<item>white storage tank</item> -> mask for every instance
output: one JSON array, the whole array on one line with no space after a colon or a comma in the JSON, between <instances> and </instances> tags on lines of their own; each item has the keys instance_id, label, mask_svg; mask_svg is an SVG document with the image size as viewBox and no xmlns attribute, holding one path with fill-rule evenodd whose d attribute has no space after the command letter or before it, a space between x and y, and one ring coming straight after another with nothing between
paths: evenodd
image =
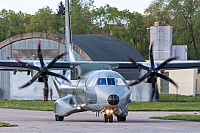
<instances>
[{"instance_id":1,"label":"white storage tank","mask_svg":"<svg viewBox=\"0 0 200 133\"><path fill-rule=\"evenodd\" d=\"M155 22L154 26L151 26L150 29L150 42L153 42L154 41L153 53L154 55L154 60L165 60L169 58L170 56L171 58L171 54L172 38L172 26L159 26L159 22Z\"/></svg>"}]
</instances>

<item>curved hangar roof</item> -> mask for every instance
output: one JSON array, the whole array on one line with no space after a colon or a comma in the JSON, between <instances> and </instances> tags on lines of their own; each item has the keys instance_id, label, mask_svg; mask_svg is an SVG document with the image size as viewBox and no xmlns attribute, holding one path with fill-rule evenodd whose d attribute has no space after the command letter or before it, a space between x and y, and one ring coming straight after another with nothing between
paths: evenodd
<instances>
[{"instance_id":1,"label":"curved hangar roof","mask_svg":"<svg viewBox=\"0 0 200 133\"><path fill-rule=\"evenodd\" d=\"M73 43L73 47L74 51L75 51L82 56L84 60L93 61L127 61L127 55L131 56L135 61L141 61L139 62L145 61L145 60L138 51L133 48L133 47L121 40L110 36L102 35L91 35L85 34L87 35L73 35L72 37ZM50 34L44 33L28 33L26 34L18 35L5 40L6 41L0 42L0 48L5 47L5 46L13 43L14 42L27 39L38 38L53 40L63 44L65 43L65 35Z\"/></svg>"}]
</instances>

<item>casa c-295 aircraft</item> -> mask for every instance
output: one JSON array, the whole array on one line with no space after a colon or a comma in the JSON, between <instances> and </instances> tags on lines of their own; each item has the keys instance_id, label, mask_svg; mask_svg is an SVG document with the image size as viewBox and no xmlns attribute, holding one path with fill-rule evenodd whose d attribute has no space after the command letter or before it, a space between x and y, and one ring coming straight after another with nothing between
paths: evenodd
<instances>
[{"instance_id":1,"label":"casa c-295 aircraft","mask_svg":"<svg viewBox=\"0 0 200 133\"><path fill-rule=\"evenodd\" d=\"M155 97L157 91L155 85L158 77L165 79L173 84L178 87L174 81L168 77L157 72L160 70L173 69L177 69L196 68L200 66L200 62L196 61L173 61L179 57L174 57L170 58L163 62L154 62L153 55L153 43L150 44L149 51L150 62L136 62L128 56L127 62L105 62L99 61L93 62L81 61L76 61L73 54L70 24L69 2L70 1L66 0L66 44L68 51L69 61L57 61L62 57L68 53L63 53L54 58L51 62L43 60L42 51L40 47L42 42L38 41L38 50L37 50L39 61L30 61L10 60L8 61L4 60L0 60L0 70L10 70L27 71L31 72L35 71L37 72L30 81L23 85L18 88L22 89L30 85L37 80L40 82L44 82L44 86L48 89L48 80L49 76L53 76L55 81L59 79L67 81L62 83L67 89L69 93L65 96L60 98L55 102L54 106L55 120L58 121L63 121L65 117L70 115L74 113L85 111L92 111L97 113L97 115L100 113L104 113L104 122L113 122L113 116L116 116L118 121L126 121L126 117L128 116L128 103L132 101L130 99L131 91L129 87L130 86L137 84L145 80L152 85L150 98L149 101L154 101ZM124 77L117 72L112 70L113 68L128 69L132 68L143 69L148 72L137 80L129 84L125 81ZM58 73L58 70L64 71L66 72L62 74ZM72 77L76 77L76 80L72 80L71 76ZM66 77L70 77L69 79Z\"/></svg>"}]
</instances>

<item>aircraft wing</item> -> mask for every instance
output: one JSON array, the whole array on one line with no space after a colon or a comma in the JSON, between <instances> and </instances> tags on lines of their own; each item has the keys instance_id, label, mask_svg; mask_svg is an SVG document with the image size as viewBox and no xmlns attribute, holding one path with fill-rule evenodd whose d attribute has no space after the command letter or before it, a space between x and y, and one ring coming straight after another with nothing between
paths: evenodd
<instances>
[{"instance_id":1,"label":"aircraft wing","mask_svg":"<svg viewBox=\"0 0 200 133\"><path fill-rule=\"evenodd\" d=\"M165 70L180 69L186 69L195 68L199 68L200 66L200 61L171 61L173 62L169 62L160 70L164 69ZM155 64L158 66L163 62L156 62Z\"/></svg>"},{"instance_id":2,"label":"aircraft wing","mask_svg":"<svg viewBox=\"0 0 200 133\"><path fill-rule=\"evenodd\" d=\"M109 65L114 69L137 69L138 67L130 62L118 62L100 61L82 61L72 62L62 61L58 61L50 68L53 70L63 70L72 69L76 67L81 64L105 64ZM172 61L174 62L170 62L163 67L162 69L168 70L173 69L183 69L196 68L200 67L200 61ZM12 71L16 70L21 71L25 71L32 70L28 68L23 66L16 61L14 60L0 60L0 71ZM33 65L39 61L29 60L22 61L24 60L21 61L24 62L28 64ZM147 65L148 67L149 62L136 62L139 64ZM155 63L158 67L162 62L155 62ZM49 64L51 62L49 61L45 61L45 63Z\"/></svg>"},{"instance_id":3,"label":"aircraft wing","mask_svg":"<svg viewBox=\"0 0 200 133\"><path fill-rule=\"evenodd\" d=\"M21 66L17 61L11 60L0 60L0 71L13 71L17 70L22 71L28 71L29 69L21 67Z\"/></svg>"},{"instance_id":4,"label":"aircraft wing","mask_svg":"<svg viewBox=\"0 0 200 133\"><path fill-rule=\"evenodd\" d=\"M72 62L62 61L58 61L54 63L50 69L53 70L63 70L72 69L76 67L81 64L105 64L109 65L113 68L125 68L123 69L130 68L137 68L137 66L135 66L130 62L115 62L99 61L82 61ZM14 70L25 71L32 70L28 68L23 66L15 60L0 60L0 71L12 71ZM27 65L32 65L40 63L38 62L40 61L28 60L22 60L20 61L29 64ZM49 61L45 61L46 64L48 64L51 62Z\"/></svg>"}]
</instances>

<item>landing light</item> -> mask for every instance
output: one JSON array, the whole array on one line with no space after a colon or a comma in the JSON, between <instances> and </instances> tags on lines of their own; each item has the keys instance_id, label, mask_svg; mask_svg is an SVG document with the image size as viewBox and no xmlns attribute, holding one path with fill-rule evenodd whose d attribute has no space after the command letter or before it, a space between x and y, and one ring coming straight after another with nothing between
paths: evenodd
<instances>
[{"instance_id":1,"label":"landing light","mask_svg":"<svg viewBox=\"0 0 200 133\"><path fill-rule=\"evenodd\" d=\"M111 109L110 112L112 115L114 111Z\"/></svg>"},{"instance_id":2,"label":"landing light","mask_svg":"<svg viewBox=\"0 0 200 133\"><path fill-rule=\"evenodd\" d=\"M114 113L113 109L106 109L105 112L107 114L113 114Z\"/></svg>"},{"instance_id":3,"label":"landing light","mask_svg":"<svg viewBox=\"0 0 200 133\"><path fill-rule=\"evenodd\" d=\"M80 108L82 107L77 107L78 110L82 109Z\"/></svg>"}]
</instances>

